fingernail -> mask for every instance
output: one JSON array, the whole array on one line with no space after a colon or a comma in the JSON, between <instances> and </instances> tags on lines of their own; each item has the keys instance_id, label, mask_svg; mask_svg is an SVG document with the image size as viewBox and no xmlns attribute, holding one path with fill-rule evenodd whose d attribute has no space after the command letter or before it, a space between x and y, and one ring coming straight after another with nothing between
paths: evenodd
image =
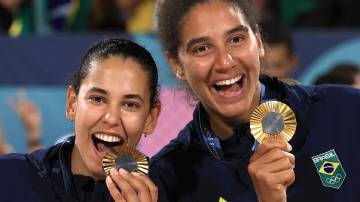
<instances>
[{"instance_id":1,"label":"fingernail","mask_svg":"<svg viewBox=\"0 0 360 202\"><path fill-rule=\"evenodd\" d=\"M128 174L128 171L124 170L126 169L120 168L119 173L123 175L124 176Z\"/></svg>"},{"instance_id":2,"label":"fingernail","mask_svg":"<svg viewBox=\"0 0 360 202\"><path fill-rule=\"evenodd\" d=\"M106 178L106 182L111 183L113 182L111 181L110 176L107 176Z\"/></svg>"},{"instance_id":3,"label":"fingernail","mask_svg":"<svg viewBox=\"0 0 360 202\"><path fill-rule=\"evenodd\" d=\"M114 175L119 175L119 172L114 168L112 168L110 172Z\"/></svg>"},{"instance_id":4,"label":"fingernail","mask_svg":"<svg viewBox=\"0 0 360 202\"><path fill-rule=\"evenodd\" d=\"M140 176L140 173L136 172L131 172L132 175L136 176Z\"/></svg>"},{"instance_id":5,"label":"fingernail","mask_svg":"<svg viewBox=\"0 0 360 202\"><path fill-rule=\"evenodd\" d=\"M287 151L291 151L292 150L292 146L288 143L287 144Z\"/></svg>"}]
</instances>

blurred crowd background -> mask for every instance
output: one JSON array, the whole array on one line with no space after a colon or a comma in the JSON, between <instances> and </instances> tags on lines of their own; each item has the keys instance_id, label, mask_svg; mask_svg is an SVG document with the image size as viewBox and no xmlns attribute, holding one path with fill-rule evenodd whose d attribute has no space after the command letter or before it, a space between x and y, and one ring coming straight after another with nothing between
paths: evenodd
<instances>
[{"instance_id":1,"label":"blurred crowd background","mask_svg":"<svg viewBox=\"0 0 360 202\"><path fill-rule=\"evenodd\" d=\"M192 116L193 105L189 104L184 93L178 88L161 50L156 34L156 24L155 20L157 0L0 0L0 153L17 152L27 152L56 143L73 131L72 123L65 119L65 101L66 91L64 82L68 76L79 64L82 53L92 44L101 39L113 36L128 38L146 47L153 55L158 66L160 75L162 110L158 126L153 134L141 140L139 149L148 155L151 156L178 133ZM318 85L324 83L342 84L360 88L360 16L358 12L360 1L356 0L252 0L258 14L259 23L266 46L266 59L264 66L268 73L281 79L293 79L302 84Z\"/></svg>"}]
</instances>

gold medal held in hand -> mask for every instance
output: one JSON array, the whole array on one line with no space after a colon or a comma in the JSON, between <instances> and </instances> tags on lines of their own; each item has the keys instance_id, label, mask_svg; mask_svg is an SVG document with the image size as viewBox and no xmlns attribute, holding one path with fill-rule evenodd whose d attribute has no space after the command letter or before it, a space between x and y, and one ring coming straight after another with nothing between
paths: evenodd
<instances>
[{"instance_id":1,"label":"gold medal held in hand","mask_svg":"<svg viewBox=\"0 0 360 202\"><path fill-rule=\"evenodd\" d=\"M118 146L112 148L107 152L102 161L104 171L105 171L106 175L109 175L110 171L112 168L116 168L118 171L121 167L129 172L136 172L147 175L149 166L148 161L145 155L135 149L131 147L125 146Z\"/></svg>"},{"instance_id":2,"label":"gold medal held in hand","mask_svg":"<svg viewBox=\"0 0 360 202\"><path fill-rule=\"evenodd\" d=\"M250 119L250 128L252 134L259 143L266 139L280 139L288 142L293 136L296 130L297 125L296 118L294 113L289 106L284 103L277 101L268 101L259 105L254 111Z\"/></svg>"}]
</instances>

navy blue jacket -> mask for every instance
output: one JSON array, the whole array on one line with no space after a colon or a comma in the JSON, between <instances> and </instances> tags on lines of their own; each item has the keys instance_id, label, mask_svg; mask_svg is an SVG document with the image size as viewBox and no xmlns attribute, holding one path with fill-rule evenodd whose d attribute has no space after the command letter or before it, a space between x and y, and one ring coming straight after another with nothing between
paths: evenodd
<instances>
[{"instance_id":1,"label":"navy blue jacket","mask_svg":"<svg viewBox=\"0 0 360 202\"><path fill-rule=\"evenodd\" d=\"M329 202L360 202L360 161L358 150L360 146L360 91L349 87L325 85L316 87L295 85L290 86L271 78L266 77L261 81L266 87L266 96L283 102L289 105L296 114L297 124L296 133L289 143L294 147L292 152L296 158L295 175L297 180L287 189L288 202L320 201ZM198 112L204 108L199 105L194 112L193 118L174 140L167 145L156 155L151 159L150 168L150 176L159 188L159 201L217 201L222 197L227 201L257 201L256 194L247 170L248 161L253 152L254 138L250 135L248 123L240 126L234 130L234 135L228 139L220 142L224 158L223 162L214 158L205 144L200 132ZM318 171L311 157L327 152L334 149L346 173L345 180L339 189L331 188L323 186Z\"/></svg>"},{"instance_id":2,"label":"navy blue jacket","mask_svg":"<svg viewBox=\"0 0 360 202\"><path fill-rule=\"evenodd\" d=\"M68 138L68 140L51 147L34 152L30 154L13 154L5 155L0 157L0 202L23 202L27 201L36 202L49 202L62 201L66 202L81 201L113 201L104 182L96 182L89 177L83 176L76 176L72 175L70 167L71 163L71 154L74 143L74 137Z\"/></svg>"}]
</instances>

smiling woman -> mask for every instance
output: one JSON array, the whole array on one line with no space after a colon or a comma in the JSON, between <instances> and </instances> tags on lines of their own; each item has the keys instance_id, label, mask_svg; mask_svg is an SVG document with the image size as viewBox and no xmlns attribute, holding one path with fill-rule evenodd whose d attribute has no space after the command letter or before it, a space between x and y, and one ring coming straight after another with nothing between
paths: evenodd
<instances>
[{"instance_id":1,"label":"smiling woman","mask_svg":"<svg viewBox=\"0 0 360 202\"><path fill-rule=\"evenodd\" d=\"M68 119L74 122L75 136L55 146L37 151L29 155L15 154L1 157L0 162L1 166L0 170L2 178L16 168L18 172L15 180L0 183L2 200L7 201L107 201L111 200L118 201L157 201L157 188L147 176L136 173L129 173L123 169L118 170L113 169L107 178L102 166L102 160L108 151L115 146L121 146L135 147L144 133L149 134L154 130L160 111L160 104L158 98L158 78L156 65L149 52L142 47L130 41L119 39L109 39L96 44L85 53L79 69L74 72L68 83L66 110L66 115ZM15 196L9 193L24 193Z\"/></svg>"},{"instance_id":2,"label":"smiling woman","mask_svg":"<svg viewBox=\"0 0 360 202\"><path fill-rule=\"evenodd\" d=\"M159 2L158 11L158 32L166 56L177 78L185 83L199 102L193 114L193 118L174 140L150 160L150 176L159 188L159 201L247 201L276 202L295 201L360 201L359 195L352 189L359 186L360 164L352 155L357 152L360 130L360 116L360 91L354 89L336 86L320 86L316 87L287 84L265 75L260 75L261 63L265 56L261 35L254 16L254 12L248 0L168 0ZM335 173L324 171L323 165L328 161L338 165L337 170L339 174L336 182L326 182ZM353 176L345 178L345 166L349 170L347 174ZM260 128L251 125L251 121L259 124ZM336 154L343 159L341 163ZM313 159L325 157L318 161Z\"/></svg>"}]
</instances>

